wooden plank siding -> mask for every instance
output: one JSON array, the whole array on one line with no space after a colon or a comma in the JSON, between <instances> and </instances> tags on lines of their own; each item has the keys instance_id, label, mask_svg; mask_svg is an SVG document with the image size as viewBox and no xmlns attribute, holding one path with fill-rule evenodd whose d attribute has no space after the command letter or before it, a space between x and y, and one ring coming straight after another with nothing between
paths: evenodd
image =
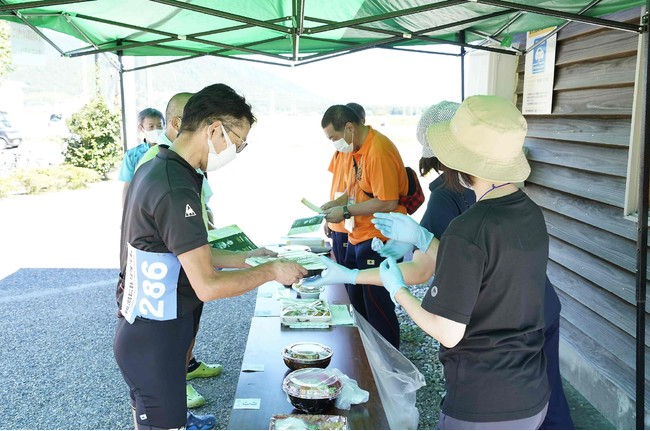
<instances>
[{"instance_id":1,"label":"wooden plank siding","mask_svg":"<svg viewBox=\"0 0 650 431\"><path fill-rule=\"evenodd\" d=\"M541 116L533 117L529 116L527 119L528 125L528 137L545 138L589 143L624 147L629 149L629 144L631 125L631 118L615 119L610 119L606 122L602 122L594 121L590 119L573 118L562 118L560 122L558 116Z\"/></svg>"},{"instance_id":2,"label":"wooden plank siding","mask_svg":"<svg viewBox=\"0 0 650 431\"><path fill-rule=\"evenodd\" d=\"M533 138L528 138L526 142L527 158L532 161L543 163L569 167L586 171L606 174L625 178L627 171L628 148L611 148L593 145L589 145L579 142Z\"/></svg>"},{"instance_id":3,"label":"wooden plank siding","mask_svg":"<svg viewBox=\"0 0 650 431\"><path fill-rule=\"evenodd\" d=\"M576 196L544 187L538 186L530 181L526 183L526 192L535 202L543 208L551 210L584 223L631 240L636 241L637 229L637 224L625 218L619 217L621 212L620 208L598 202L592 200L584 199L580 196Z\"/></svg>"},{"instance_id":4,"label":"wooden plank siding","mask_svg":"<svg viewBox=\"0 0 650 431\"><path fill-rule=\"evenodd\" d=\"M524 190L542 208L550 236L548 275L562 302L561 357L563 375L618 428L634 428L634 420L636 340L636 253L637 223L624 217L623 208L625 200L638 36L632 33L573 23L558 33L552 113L548 115L526 115L529 126L525 149L532 171ZM525 59L522 55L518 67L517 102L520 109L523 96ZM639 8L606 17L639 24ZM650 411L650 385L646 374L646 412ZM646 337L646 355L650 355L650 343ZM646 318L646 332L650 334L650 319Z\"/></svg>"},{"instance_id":5,"label":"wooden plank siding","mask_svg":"<svg viewBox=\"0 0 650 431\"><path fill-rule=\"evenodd\" d=\"M563 292L565 302L571 300L579 303L603 318L608 320L631 337L635 337L636 323L634 306L628 302L620 301L618 297L598 287L569 269L553 261L549 261L547 271L549 279L558 293ZM646 321L646 331L650 334L650 321ZM650 341L646 339L646 346L650 346Z\"/></svg>"},{"instance_id":6,"label":"wooden plank siding","mask_svg":"<svg viewBox=\"0 0 650 431\"><path fill-rule=\"evenodd\" d=\"M546 221L549 235L562 240L566 243L572 244L612 264L625 269L633 275L636 271L636 242L599 229L571 218L560 215L545 209L543 211Z\"/></svg>"},{"instance_id":7,"label":"wooden plank siding","mask_svg":"<svg viewBox=\"0 0 650 431\"><path fill-rule=\"evenodd\" d=\"M535 184L562 191L593 200L622 208L621 209L621 216L624 202L625 184L625 178L612 176L608 176L559 166L534 162L530 162L532 171L527 181Z\"/></svg>"}]
</instances>

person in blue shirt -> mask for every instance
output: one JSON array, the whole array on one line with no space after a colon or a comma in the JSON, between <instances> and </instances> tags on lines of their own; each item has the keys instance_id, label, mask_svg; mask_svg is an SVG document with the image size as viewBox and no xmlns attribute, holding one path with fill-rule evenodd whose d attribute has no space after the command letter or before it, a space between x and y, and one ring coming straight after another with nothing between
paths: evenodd
<instances>
[{"instance_id":1,"label":"person in blue shirt","mask_svg":"<svg viewBox=\"0 0 650 431\"><path fill-rule=\"evenodd\" d=\"M162 113L154 108L146 108L138 113L138 131L143 137L143 142L139 145L126 151L123 158L118 179L125 183L123 188L122 199L122 203L124 203L124 199L135 170L142 156L153 146L158 144L159 137L164 134L164 129L165 121Z\"/></svg>"}]
</instances>

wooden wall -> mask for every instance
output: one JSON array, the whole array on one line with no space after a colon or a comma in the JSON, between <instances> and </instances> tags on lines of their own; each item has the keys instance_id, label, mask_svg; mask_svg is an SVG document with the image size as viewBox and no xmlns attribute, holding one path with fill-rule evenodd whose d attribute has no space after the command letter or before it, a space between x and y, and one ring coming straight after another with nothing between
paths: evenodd
<instances>
[{"instance_id":1,"label":"wooden wall","mask_svg":"<svg viewBox=\"0 0 650 431\"><path fill-rule=\"evenodd\" d=\"M548 274L562 302L561 327L561 360L563 376L618 428L635 428L635 340L636 322L635 299L636 222L625 219L623 211L626 182L638 39L636 34L573 23L558 33L552 115L527 115L529 130L526 146L532 172L524 190L542 207L550 236L550 256ZM611 19L639 23L640 9L611 15ZM521 110L525 59L522 55L518 70L517 99ZM650 383L646 374L646 429L650 408ZM646 357L650 358L649 344L646 336ZM650 334L650 319L646 318L646 332Z\"/></svg>"}]
</instances>

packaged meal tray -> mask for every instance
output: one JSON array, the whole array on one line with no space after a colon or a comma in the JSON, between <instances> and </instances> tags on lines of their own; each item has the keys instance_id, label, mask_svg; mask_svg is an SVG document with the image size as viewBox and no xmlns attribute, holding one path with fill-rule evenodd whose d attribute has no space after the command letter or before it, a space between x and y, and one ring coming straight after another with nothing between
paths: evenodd
<instances>
[{"instance_id":1,"label":"packaged meal tray","mask_svg":"<svg viewBox=\"0 0 650 431\"><path fill-rule=\"evenodd\" d=\"M283 298L281 301L281 321L286 324L300 322L329 322L331 319L331 312L327 301L322 299L303 299Z\"/></svg>"},{"instance_id":2,"label":"packaged meal tray","mask_svg":"<svg viewBox=\"0 0 650 431\"><path fill-rule=\"evenodd\" d=\"M319 415L297 414L278 414L271 417L269 429L272 430L348 430L347 417L338 415Z\"/></svg>"},{"instance_id":3,"label":"packaged meal tray","mask_svg":"<svg viewBox=\"0 0 650 431\"><path fill-rule=\"evenodd\" d=\"M256 256L250 257L245 260L246 263L252 266L256 266L277 259L288 259L304 267L308 272L307 277L318 275L320 275L323 270L327 268L325 264L321 260L319 256L311 252L303 250L293 250L279 253L277 257L263 256Z\"/></svg>"}]
</instances>

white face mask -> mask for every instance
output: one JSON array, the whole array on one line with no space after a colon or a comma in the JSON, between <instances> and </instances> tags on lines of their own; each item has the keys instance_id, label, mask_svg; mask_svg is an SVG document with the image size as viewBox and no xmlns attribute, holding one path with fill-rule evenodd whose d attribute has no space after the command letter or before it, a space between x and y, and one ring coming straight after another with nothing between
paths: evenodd
<instances>
[{"instance_id":1,"label":"white face mask","mask_svg":"<svg viewBox=\"0 0 650 431\"><path fill-rule=\"evenodd\" d=\"M156 143L158 142L158 138L164 133L164 130L160 129L156 129L152 130L144 131L144 134L147 142L151 144L152 143Z\"/></svg>"},{"instance_id":2,"label":"white face mask","mask_svg":"<svg viewBox=\"0 0 650 431\"><path fill-rule=\"evenodd\" d=\"M336 150L340 152L347 153L352 152L354 147L353 143L353 139L352 138L352 143L348 144L345 140L344 138L346 129L344 127L344 130L343 137L333 143Z\"/></svg>"},{"instance_id":3,"label":"white face mask","mask_svg":"<svg viewBox=\"0 0 650 431\"><path fill-rule=\"evenodd\" d=\"M471 184L467 184L462 177L460 173L458 173L458 178L461 185L462 186L468 189L473 190Z\"/></svg>"},{"instance_id":4,"label":"white face mask","mask_svg":"<svg viewBox=\"0 0 650 431\"><path fill-rule=\"evenodd\" d=\"M236 153L236 148L222 124L221 128L226 142L226 148L218 154L212 142L212 139L208 138L207 142L209 151L206 171L213 171L221 168L235 159Z\"/></svg>"}]
</instances>

